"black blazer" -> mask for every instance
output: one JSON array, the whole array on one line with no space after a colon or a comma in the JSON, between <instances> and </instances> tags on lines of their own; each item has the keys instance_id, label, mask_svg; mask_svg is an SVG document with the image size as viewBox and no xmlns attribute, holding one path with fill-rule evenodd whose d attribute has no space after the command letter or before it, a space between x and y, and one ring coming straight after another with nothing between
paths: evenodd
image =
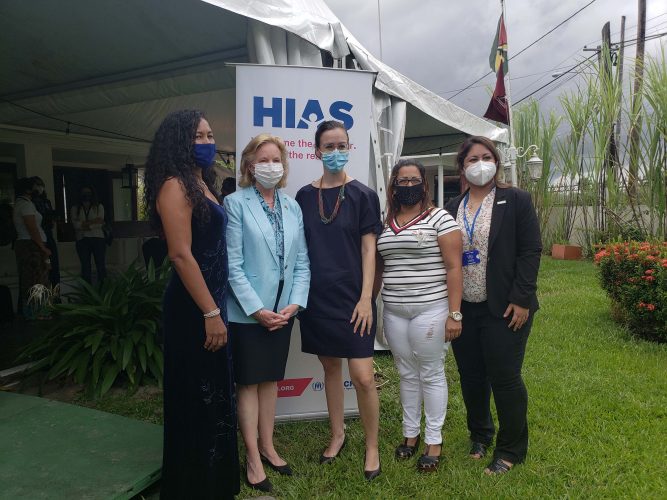
<instances>
[{"instance_id":1,"label":"black blazer","mask_svg":"<svg viewBox=\"0 0 667 500\"><path fill-rule=\"evenodd\" d=\"M489 234L487 269L486 273L487 299L490 313L501 318L510 302L530 310L531 315L539 309L539 305L536 294L538 273L542 248L538 219L529 193L513 187L502 188L496 187ZM456 219L458 210L465 193L446 203L445 209Z\"/></svg>"}]
</instances>

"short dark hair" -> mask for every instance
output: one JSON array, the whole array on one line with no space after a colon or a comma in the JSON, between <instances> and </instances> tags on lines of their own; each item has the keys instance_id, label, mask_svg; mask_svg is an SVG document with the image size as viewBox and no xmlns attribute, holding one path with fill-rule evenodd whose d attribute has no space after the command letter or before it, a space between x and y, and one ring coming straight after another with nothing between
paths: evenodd
<instances>
[{"instance_id":1,"label":"short dark hair","mask_svg":"<svg viewBox=\"0 0 667 500\"><path fill-rule=\"evenodd\" d=\"M228 177L223 180L222 185L222 190L226 193L230 193L235 192L236 188L236 181L235 177Z\"/></svg>"},{"instance_id":2,"label":"short dark hair","mask_svg":"<svg viewBox=\"0 0 667 500\"><path fill-rule=\"evenodd\" d=\"M349 141L349 135L345 126L342 122L337 121L333 120L324 121L318 125L315 135L315 145L318 149L320 145L320 139L322 134L327 131L332 130L339 128L344 130Z\"/></svg>"},{"instance_id":3,"label":"short dark hair","mask_svg":"<svg viewBox=\"0 0 667 500\"><path fill-rule=\"evenodd\" d=\"M32 192L35 183L34 178L30 177L24 177L18 179L15 184L14 189L16 197L24 195L28 193Z\"/></svg>"}]
</instances>

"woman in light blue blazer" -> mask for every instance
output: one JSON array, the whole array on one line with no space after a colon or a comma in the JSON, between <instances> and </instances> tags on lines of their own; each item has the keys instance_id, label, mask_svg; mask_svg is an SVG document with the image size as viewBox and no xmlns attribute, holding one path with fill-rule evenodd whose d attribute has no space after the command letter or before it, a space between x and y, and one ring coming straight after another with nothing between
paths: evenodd
<instances>
[{"instance_id":1,"label":"woman in light blue blazer","mask_svg":"<svg viewBox=\"0 0 667 500\"><path fill-rule=\"evenodd\" d=\"M293 321L298 309L306 307L310 281L309 263L301 210L297 203L278 189L286 184L287 172L287 153L284 143L280 138L262 133L250 141L243 152L240 169L239 190L223 199L228 216L227 242L230 294L228 300L229 327L237 389L239 426L244 440L247 454L246 482L253 488L268 492L273 489L263 469L262 462L281 474L292 475L290 467L277 453L273 444L273 433L278 381L284 378Z\"/></svg>"}]
</instances>

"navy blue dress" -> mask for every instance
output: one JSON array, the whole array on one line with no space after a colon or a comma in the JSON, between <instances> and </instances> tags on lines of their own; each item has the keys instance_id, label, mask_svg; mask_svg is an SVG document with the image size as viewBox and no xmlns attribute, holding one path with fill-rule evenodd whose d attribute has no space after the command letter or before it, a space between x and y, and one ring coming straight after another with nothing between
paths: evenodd
<instances>
[{"instance_id":1,"label":"navy blue dress","mask_svg":"<svg viewBox=\"0 0 667 500\"><path fill-rule=\"evenodd\" d=\"M237 422L231 349L229 345L213 353L204 348L205 330L202 312L193 300L175 270L165 292L163 303L164 335L164 441L161 499L210 499L231 498L239 492L239 464L237 444ZM226 301L228 269L225 234L227 217L223 207L209 200L210 220L201 226L193 215L192 224L192 254L197 261L210 292L221 312L223 320L227 324Z\"/></svg>"},{"instance_id":2,"label":"navy blue dress","mask_svg":"<svg viewBox=\"0 0 667 500\"><path fill-rule=\"evenodd\" d=\"M311 279L307 308L299 313L300 326L303 352L319 355L343 358L367 358L373 355L376 326L376 306L373 302L373 323L371 335L360 336L359 332L354 333L350 320L361 295L363 280L361 254L361 237L369 233L380 234L382 228L378 195L374 191L358 181L354 180L345 185L345 198L342 202L337 217L329 224L325 224L320 220L318 200L318 189L309 184L300 189L295 198L302 209L305 233L310 261ZM322 189L325 216L330 216L336 203L339 187Z\"/></svg>"}]
</instances>

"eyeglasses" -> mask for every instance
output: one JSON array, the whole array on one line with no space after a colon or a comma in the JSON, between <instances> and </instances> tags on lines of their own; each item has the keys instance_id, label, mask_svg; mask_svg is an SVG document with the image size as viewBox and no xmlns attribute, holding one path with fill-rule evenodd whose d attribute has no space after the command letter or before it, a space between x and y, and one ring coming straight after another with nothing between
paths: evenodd
<instances>
[{"instance_id":1,"label":"eyeglasses","mask_svg":"<svg viewBox=\"0 0 667 500\"><path fill-rule=\"evenodd\" d=\"M400 186L420 185L423 181L421 177L400 177L395 179L395 185Z\"/></svg>"},{"instance_id":2,"label":"eyeglasses","mask_svg":"<svg viewBox=\"0 0 667 500\"><path fill-rule=\"evenodd\" d=\"M349 143L325 143L327 144L322 144L320 148L321 152L327 153L331 153L337 150L343 153L349 150Z\"/></svg>"}]
</instances>

